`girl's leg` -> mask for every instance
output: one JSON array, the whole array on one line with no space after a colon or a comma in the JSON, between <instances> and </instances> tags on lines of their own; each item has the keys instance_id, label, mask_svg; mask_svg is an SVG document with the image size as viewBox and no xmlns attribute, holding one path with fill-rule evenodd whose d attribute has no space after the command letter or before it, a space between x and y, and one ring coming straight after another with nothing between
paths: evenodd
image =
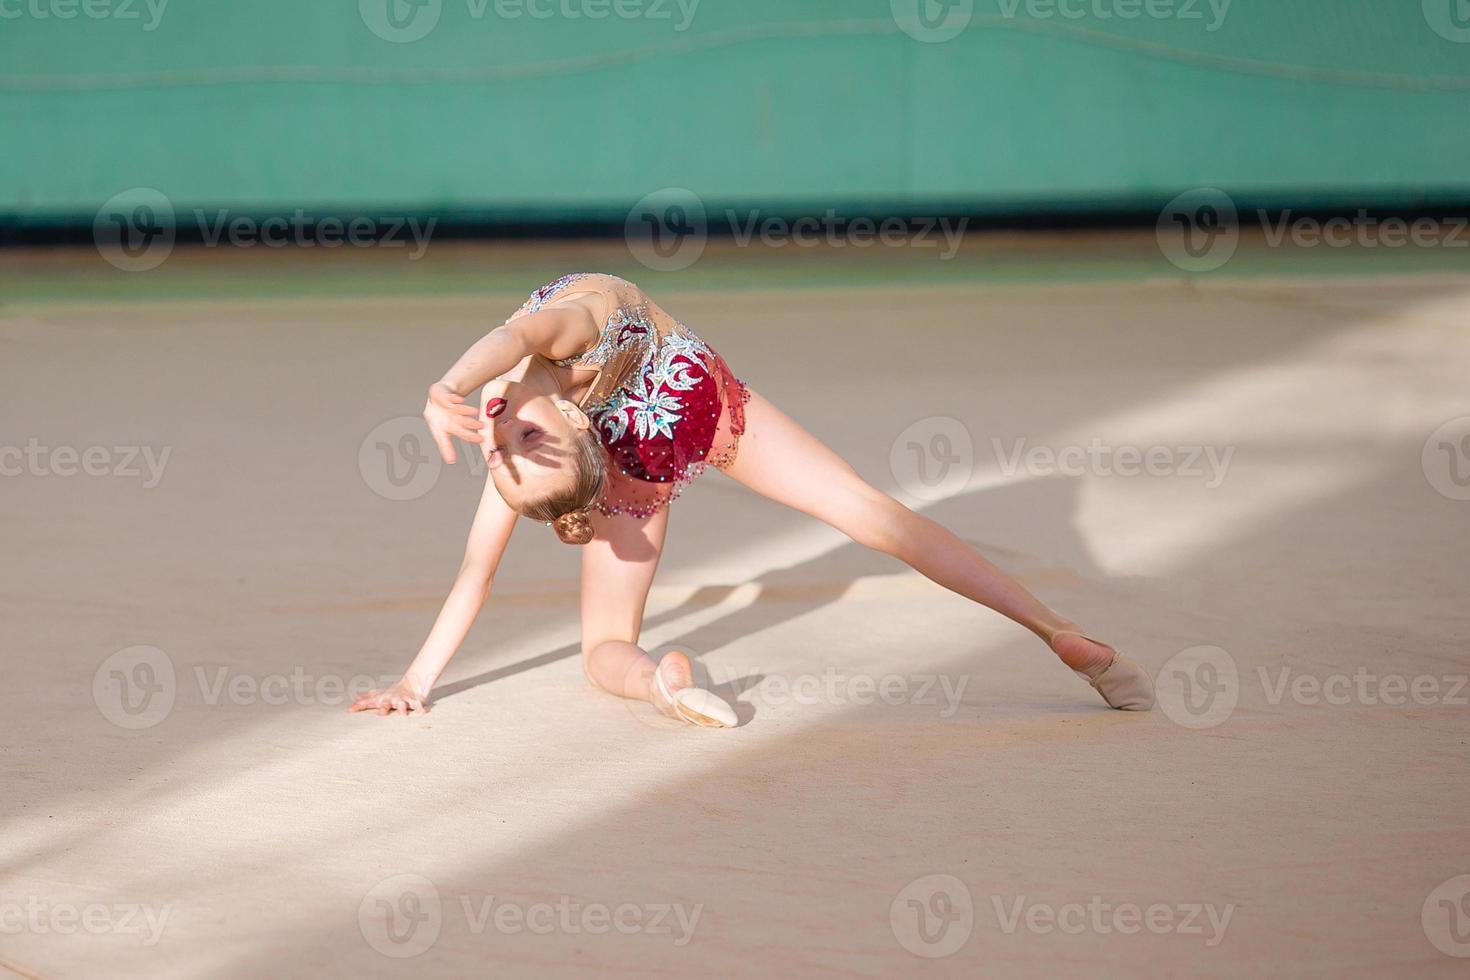
<instances>
[{"instance_id":1,"label":"girl's leg","mask_svg":"<svg viewBox=\"0 0 1470 980\"><path fill-rule=\"evenodd\" d=\"M595 686L621 697L652 701L663 706L654 696L653 674L658 665L637 645L646 601L663 548L669 513L667 508L644 520L623 516L608 518L594 512L591 516L596 537L582 548L581 614L582 622L582 662L585 675ZM689 686L692 676L687 656L676 652L666 655L663 669L671 690Z\"/></svg>"},{"instance_id":2,"label":"girl's leg","mask_svg":"<svg viewBox=\"0 0 1470 980\"><path fill-rule=\"evenodd\" d=\"M746 410L746 430L739 443L737 458L725 471L729 476L758 493L824 521L865 546L892 555L939 584L999 612L1028 629L1053 647L1052 635L1077 626L1049 608L951 532L865 482L847 462L760 395L752 391ZM1074 634L1057 637L1053 648L1067 666L1086 672L1104 669L1114 654L1108 647Z\"/></svg>"}]
</instances>

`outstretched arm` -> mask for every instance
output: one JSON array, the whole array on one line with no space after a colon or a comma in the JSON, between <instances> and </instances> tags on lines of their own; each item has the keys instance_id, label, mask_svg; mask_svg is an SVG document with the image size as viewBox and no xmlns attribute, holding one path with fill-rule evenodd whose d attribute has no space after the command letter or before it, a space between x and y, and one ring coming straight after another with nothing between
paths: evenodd
<instances>
[{"instance_id":1,"label":"outstretched arm","mask_svg":"<svg viewBox=\"0 0 1470 980\"><path fill-rule=\"evenodd\" d=\"M547 307L535 313L519 317L491 331L469 348L440 379L430 387L424 415L444 462L454 464L456 457L453 436L471 443L483 443L483 424L476 409L465 401L466 397L488 381L509 371L530 354L537 353L556 359L571 356L585 350L597 337L596 321L586 308L574 303L558 307Z\"/></svg>"},{"instance_id":2,"label":"outstretched arm","mask_svg":"<svg viewBox=\"0 0 1470 980\"><path fill-rule=\"evenodd\" d=\"M382 716L396 710L407 714L423 712L431 689L465 638L491 591L494 576L518 516L501 498L492 480L487 477L479 506L469 536L463 561L447 598L425 642L400 681L391 688L369 692L354 700L350 711L376 710Z\"/></svg>"}]
</instances>

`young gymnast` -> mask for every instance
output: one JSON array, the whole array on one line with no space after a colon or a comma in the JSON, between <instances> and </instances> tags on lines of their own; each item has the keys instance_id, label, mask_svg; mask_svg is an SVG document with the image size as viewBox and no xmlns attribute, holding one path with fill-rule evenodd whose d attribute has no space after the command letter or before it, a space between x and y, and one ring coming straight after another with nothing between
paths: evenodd
<instances>
[{"instance_id":1,"label":"young gymnast","mask_svg":"<svg viewBox=\"0 0 1470 980\"><path fill-rule=\"evenodd\" d=\"M590 683L620 697L647 700L669 717L716 728L735 724L735 713L719 696L693 686L690 661L677 650L656 663L638 645L645 604L664 542L670 501L710 464L753 491L831 524L859 543L900 559L930 579L1027 627L1118 710L1146 710L1153 705L1152 682L1142 668L1047 607L952 533L864 482L844 460L735 376L722 357L632 284L614 276L574 273L538 289L508 321L476 342L429 391L424 416L445 462L455 462L454 437L483 447L489 474L454 585L424 645L396 685L357 697L351 711L418 713L488 597L500 559L519 515L549 525L563 542L581 545L581 657ZM484 386L480 410L466 403L466 396Z\"/></svg>"}]
</instances>

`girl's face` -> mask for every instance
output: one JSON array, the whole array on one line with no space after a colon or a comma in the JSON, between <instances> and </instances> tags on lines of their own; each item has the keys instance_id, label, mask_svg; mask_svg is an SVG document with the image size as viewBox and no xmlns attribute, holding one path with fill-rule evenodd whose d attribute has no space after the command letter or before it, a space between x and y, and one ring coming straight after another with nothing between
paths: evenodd
<instances>
[{"instance_id":1,"label":"girl's face","mask_svg":"<svg viewBox=\"0 0 1470 980\"><path fill-rule=\"evenodd\" d=\"M590 421L577 405L564 398L540 392L522 383L496 380L484 386L481 412L487 425L483 448L491 476L503 498L514 507L526 500L535 501L568 488L577 477L570 462L574 454L574 439L589 427Z\"/></svg>"}]
</instances>

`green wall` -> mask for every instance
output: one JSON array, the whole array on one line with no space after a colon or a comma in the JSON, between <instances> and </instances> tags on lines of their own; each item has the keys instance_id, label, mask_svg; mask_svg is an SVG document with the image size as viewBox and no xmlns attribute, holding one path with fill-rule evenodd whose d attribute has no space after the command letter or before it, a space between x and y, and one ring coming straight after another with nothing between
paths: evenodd
<instances>
[{"instance_id":1,"label":"green wall","mask_svg":"<svg viewBox=\"0 0 1470 980\"><path fill-rule=\"evenodd\" d=\"M426 37L400 44L373 33L385 0L0 0L0 213L23 223L91 219L100 203L128 187L156 187L176 205L267 212L303 207L321 213L389 209L486 217L616 217L650 190L687 186L711 205L898 210L1114 209L1154 207L1185 188L1215 184L1248 203L1396 205L1470 200L1470 15L1462 0L1233 0L1221 21L1210 0L1062 0L1074 18L1044 0L975 0L969 26L947 42L918 41L901 30L889 0L701 0L638 0L525 0L554 15L533 18L520 0L424 0L419 27L439 18Z\"/></svg>"}]
</instances>

